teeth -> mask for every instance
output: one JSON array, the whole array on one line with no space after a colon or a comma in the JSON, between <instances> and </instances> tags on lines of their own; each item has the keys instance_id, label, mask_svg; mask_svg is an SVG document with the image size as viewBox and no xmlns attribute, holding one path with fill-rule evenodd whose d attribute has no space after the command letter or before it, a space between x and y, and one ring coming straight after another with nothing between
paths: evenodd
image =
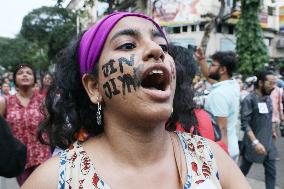
<instances>
[{"instance_id":1,"label":"teeth","mask_svg":"<svg viewBox=\"0 0 284 189\"><path fill-rule=\"evenodd\" d=\"M163 71L161 70L154 69L156 70L152 70L149 74L149 75L156 74L163 74Z\"/></svg>"}]
</instances>

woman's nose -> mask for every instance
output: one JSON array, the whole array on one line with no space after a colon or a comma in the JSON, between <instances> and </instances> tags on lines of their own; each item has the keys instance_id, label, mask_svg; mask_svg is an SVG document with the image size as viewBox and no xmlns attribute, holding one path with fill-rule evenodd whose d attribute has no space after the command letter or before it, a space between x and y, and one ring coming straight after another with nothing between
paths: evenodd
<instances>
[{"instance_id":1,"label":"woman's nose","mask_svg":"<svg viewBox=\"0 0 284 189\"><path fill-rule=\"evenodd\" d=\"M164 52L161 47L157 43L153 41L150 41L146 43L148 45L146 45L143 57L144 62L145 61L147 61L151 59L154 59L155 62L159 61L163 62L165 58L165 56Z\"/></svg>"}]
</instances>

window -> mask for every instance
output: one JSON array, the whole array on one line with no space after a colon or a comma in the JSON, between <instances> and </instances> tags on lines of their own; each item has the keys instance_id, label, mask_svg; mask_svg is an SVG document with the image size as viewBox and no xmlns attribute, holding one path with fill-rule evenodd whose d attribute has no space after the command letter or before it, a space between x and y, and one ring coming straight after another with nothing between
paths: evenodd
<instances>
[{"instance_id":1,"label":"window","mask_svg":"<svg viewBox=\"0 0 284 189\"><path fill-rule=\"evenodd\" d=\"M182 29L183 32L187 32L188 30L188 26L183 26Z\"/></svg>"},{"instance_id":2,"label":"window","mask_svg":"<svg viewBox=\"0 0 284 189\"><path fill-rule=\"evenodd\" d=\"M165 27L166 33L171 34L173 33L173 28L171 27Z\"/></svg>"},{"instance_id":3,"label":"window","mask_svg":"<svg viewBox=\"0 0 284 189\"><path fill-rule=\"evenodd\" d=\"M264 42L266 46L271 46L272 40L272 38L270 38L266 37L265 39L264 37Z\"/></svg>"},{"instance_id":4,"label":"window","mask_svg":"<svg viewBox=\"0 0 284 189\"><path fill-rule=\"evenodd\" d=\"M228 34L229 34L233 35L234 33L234 28L236 28L232 25L229 25L228 28Z\"/></svg>"},{"instance_id":5,"label":"window","mask_svg":"<svg viewBox=\"0 0 284 189\"><path fill-rule=\"evenodd\" d=\"M205 27L205 24L200 24L199 26L199 30L202 31L204 31Z\"/></svg>"},{"instance_id":6,"label":"window","mask_svg":"<svg viewBox=\"0 0 284 189\"><path fill-rule=\"evenodd\" d=\"M179 27L173 27L173 33L181 33L181 28Z\"/></svg>"},{"instance_id":7,"label":"window","mask_svg":"<svg viewBox=\"0 0 284 189\"><path fill-rule=\"evenodd\" d=\"M271 16L275 15L275 7L272 7L268 6L268 15Z\"/></svg>"},{"instance_id":8,"label":"window","mask_svg":"<svg viewBox=\"0 0 284 189\"><path fill-rule=\"evenodd\" d=\"M221 25L222 29L221 33L228 34L229 33L229 29L228 25L222 25L222 27Z\"/></svg>"},{"instance_id":9,"label":"window","mask_svg":"<svg viewBox=\"0 0 284 189\"><path fill-rule=\"evenodd\" d=\"M196 25L191 25L191 31L194 32L196 31Z\"/></svg>"},{"instance_id":10,"label":"window","mask_svg":"<svg viewBox=\"0 0 284 189\"><path fill-rule=\"evenodd\" d=\"M218 24L216 29L217 31L217 33L221 33L222 31L222 25L220 24Z\"/></svg>"}]
</instances>

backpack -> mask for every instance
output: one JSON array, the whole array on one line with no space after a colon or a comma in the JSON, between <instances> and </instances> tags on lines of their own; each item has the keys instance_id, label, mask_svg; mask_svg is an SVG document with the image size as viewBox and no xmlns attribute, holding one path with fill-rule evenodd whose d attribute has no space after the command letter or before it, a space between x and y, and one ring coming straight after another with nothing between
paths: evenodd
<instances>
[{"instance_id":1,"label":"backpack","mask_svg":"<svg viewBox=\"0 0 284 189\"><path fill-rule=\"evenodd\" d=\"M208 114L211 119L211 121L213 128L215 140L214 141L216 142L221 140L222 136L220 128L218 124L217 123L215 116L210 112L206 110L205 110Z\"/></svg>"}]
</instances>

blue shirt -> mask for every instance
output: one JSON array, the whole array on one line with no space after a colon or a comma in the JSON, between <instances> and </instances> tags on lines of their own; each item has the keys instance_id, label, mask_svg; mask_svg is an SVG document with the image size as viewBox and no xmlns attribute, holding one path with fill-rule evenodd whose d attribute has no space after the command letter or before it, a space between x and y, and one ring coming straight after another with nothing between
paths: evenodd
<instances>
[{"instance_id":1,"label":"blue shirt","mask_svg":"<svg viewBox=\"0 0 284 189\"><path fill-rule=\"evenodd\" d=\"M216 117L226 117L227 119L227 128L228 146L228 150L231 157L235 157L239 154L238 139L236 132L237 118L238 120L239 110L240 88L238 84L235 80L226 80L213 84L211 90L205 103L205 109L210 112Z\"/></svg>"}]
</instances>

